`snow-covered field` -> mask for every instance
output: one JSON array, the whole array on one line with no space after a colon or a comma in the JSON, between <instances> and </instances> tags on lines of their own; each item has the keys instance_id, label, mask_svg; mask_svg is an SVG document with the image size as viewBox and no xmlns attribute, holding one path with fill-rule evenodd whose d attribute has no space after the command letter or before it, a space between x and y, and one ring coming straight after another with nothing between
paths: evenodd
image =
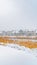
<instances>
[{"instance_id":1,"label":"snow-covered field","mask_svg":"<svg viewBox=\"0 0 37 65\"><path fill-rule=\"evenodd\" d=\"M0 45L0 65L37 65L37 49L31 49L21 46L20 46L16 44L8 44L5 46Z\"/></svg>"}]
</instances>

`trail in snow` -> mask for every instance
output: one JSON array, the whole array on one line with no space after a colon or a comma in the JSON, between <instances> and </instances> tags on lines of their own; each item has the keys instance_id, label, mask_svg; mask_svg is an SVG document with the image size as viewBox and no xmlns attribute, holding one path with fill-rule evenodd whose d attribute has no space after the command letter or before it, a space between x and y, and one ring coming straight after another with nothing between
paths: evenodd
<instances>
[{"instance_id":1,"label":"trail in snow","mask_svg":"<svg viewBox=\"0 0 37 65\"><path fill-rule=\"evenodd\" d=\"M17 50L20 50L26 52L30 54L30 53L37 57L37 48L35 48L31 49L26 47L15 44L9 44L9 43L4 46L6 47L13 48ZM1 43L0 42L0 44L1 44ZM3 43L2 42L2 44L3 44Z\"/></svg>"},{"instance_id":2,"label":"trail in snow","mask_svg":"<svg viewBox=\"0 0 37 65\"><path fill-rule=\"evenodd\" d=\"M32 49L22 46L20 46L16 44L9 44L6 46L17 49L18 50L24 51L25 53L25 51L30 54L30 53L37 57L37 48Z\"/></svg>"},{"instance_id":3,"label":"trail in snow","mask_svg":"<svg viewBox=\"0 0 37 65\"><path fill-rule=\"evenodd\" d=\"M21 46L20 46L16 44L17 45L13 44L9 44L5 46L0 45L0 65L37 65L37 57L34 55L32 50L28 48Z\"/></svg>"}]
</instances>

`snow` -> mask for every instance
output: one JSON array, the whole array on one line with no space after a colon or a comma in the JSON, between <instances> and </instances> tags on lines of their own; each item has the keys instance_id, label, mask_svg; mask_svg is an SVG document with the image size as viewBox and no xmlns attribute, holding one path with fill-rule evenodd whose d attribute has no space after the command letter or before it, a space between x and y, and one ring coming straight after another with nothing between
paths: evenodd
<instances>
[{"instance_id":1,"label":"snow","mask_svg":"<svg viewBox=\"0 0 37 65\"><path fill-rule=\"evenodd\" d=\"M18 45L12 44L14 45L10 44L9 46L9 44L5 46L0 45L0 65L37 65L37 58L33 53L31 49L27 48L22 46L22 47Z\"/></svg>"},{"instance_id":2,"label":"snow","mask_svg":"<svg viewBox=\"0 0 37 65\"><path fill-rule=\"evenodd\" d=\"M33 54L37 57L37 48L33 48L35 49L31 49Z\"/></svg>"}]
</instances>

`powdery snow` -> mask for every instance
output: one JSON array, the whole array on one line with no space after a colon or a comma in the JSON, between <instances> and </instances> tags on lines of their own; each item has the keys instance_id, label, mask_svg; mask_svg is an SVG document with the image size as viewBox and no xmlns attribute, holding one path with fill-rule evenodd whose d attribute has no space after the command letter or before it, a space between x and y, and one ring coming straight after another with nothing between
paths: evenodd
<instances>
[{"instance_id":1,"label":"powdery snow","mask_svg":"<svg viewBox=\"0 0 37 65\"><path fill-rule=\"evenodd\" d=\"M23 48L23 47L21 47L22 49L19 50L17 48L11 48L11 47L9 47L9 45L8 46L2 46L0 45L0 65L37 65L37 57L35 57L35 55L33 55L32 53L30 53L31 51L28 48ZM15 47L17 46L18 47L16 44ZM22 49L24 49L24 51ZM12 46L12 45L11 46ZM14 46L14 45L13 45ZM19 47L20 47L20 46Z\"/></svg>"}]
</instances>

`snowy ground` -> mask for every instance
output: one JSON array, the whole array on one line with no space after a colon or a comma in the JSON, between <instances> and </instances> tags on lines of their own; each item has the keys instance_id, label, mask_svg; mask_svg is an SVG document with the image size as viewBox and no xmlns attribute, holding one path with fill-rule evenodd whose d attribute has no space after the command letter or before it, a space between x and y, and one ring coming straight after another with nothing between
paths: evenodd
<instances>
[{"instance_id":1,"label":"snowy ground","mask_svg":"<svg viewBox=\"0 0 37 65\"><path fill-rule=\"evenodd\" d=\"M18 45L13 44L11 45L7 44L9 45L4 46L0 45L0 65L37 65L37 59L36 54L37 54L35 49L34 52L32 48L32 50L28 48L22 46L22 47ZM35 54L34 55L34 53L35 53Z\"/></svg>"}]
</instances>

